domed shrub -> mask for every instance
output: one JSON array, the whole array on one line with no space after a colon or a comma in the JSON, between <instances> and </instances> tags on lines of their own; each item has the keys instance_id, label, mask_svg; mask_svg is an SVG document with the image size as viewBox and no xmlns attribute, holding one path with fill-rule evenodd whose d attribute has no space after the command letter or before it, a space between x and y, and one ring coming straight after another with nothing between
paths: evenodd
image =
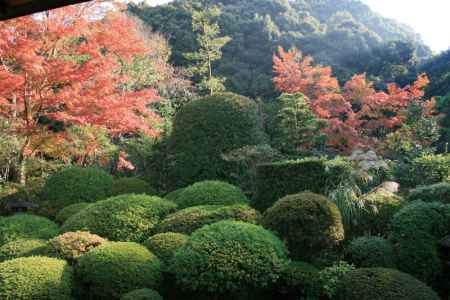
<instances>
[{"instance_id":1,"label":"domed shrub","mask_svg":"<svg viewBox=\"0 0 450 300\"><path fill-rule=\"evenodd\" d=\"M38 216L26 214L20 214L12 216L0 218L0 246L8 242L18 239L48 239L53 237L57 235L59 230L57 225L53 222L46 218Z\"/></svg>"},{"instance_id":2,"label":"domed shrub","mask_svg":"<svg viewBox=\"0 0 450 300\"><path fill-rule=\"evenodd\" d=\"M406 182L399 182L404 186L414 187L422 185L428 185L435 184L441 182L446 182L450 183L450 154L442 154L436 155L434 154L426 155L417 158L413 160L409 167L409 170L406 171L409 176L404 180Z\"/></svg>"},{"instance_id":3,"label":"domed shrub","mask_svg":"<svg viewBox=\"0 0 450 300\"><path fill-rule=\"evenodd\" d=\"M72 269L65 261L53 258L35 256L37 257L29 257L13 259L0 263L0 299L23 300L70 300L73 283L73 273Z\"/></svg>"},{"instance_id":4,"label":"domed shrub","mask_svg":"<svg viewBox=\"0 0 450 300\"><path fill-rule=\"evenodd\" d=\"M264 213L262 220L263 226L276 232L286 241L291 254L296 259L308 260L322 250L333 248L344 239L344 231L341 218L341 214L335 204L325 197L320 195L308 192L304 192L298 194L286 196L278 201Z\"/></svg>"},{"instance_id":5,"label":"domed shrub","mask_svg":"<svg viewBox=\"0 0 450 300\"><path fill-rule=\"evenodd\" d=\"M204 292L215 294L241 292L248 288L261 288L272 284L278 279L287 259L287 252L282 242L272 233L259 226L242 222L232 221L222 221L201 228L194 232L190 237L187 244L175 253L171 270L179 287L186 290Z\"/></svg>"},{"instance_id":6,"label":"domed shrub","mask_svg":"<svg viewBox=\"0 0 450 300\"><path fill-rule=\"evenodd\" d=\"M183 234L170 232L157 234L149 238L144 244L149 250L157 256L164 262L169 262L174 255L176 251L187 243L188 236Z\"/></svg>"},{"instance_id":7,"label":"domed shrub","mask_svg":"<svg viewBox=\"0 0 450 300\"><path fill-rule=\"evenodd\" d=\"M23 257L35 256L37 255L44 254L47 243L46 241L37 239L18 239L20 240L15 240L7 243L0 247L0 262L3 261L16 258Z\"/></svg>"},{"instance_id":8,"label":"domed shrub","mask_svg":"<svg viewBox=\"0 0 450 300\"><path fill-rule=\"evenodd\" d=\"M237 187L227 183L218 181L202 181L204 182L199 182L185 188L183 190L177 197L175 201L180 209L200 205L229 205L249 202L244 193Z\"/></svg>"},{"instance_id":9,"label":"domed shrub","mask_svg":"<svg viewBox=\"0 0 450 300\"><path fill-rule=\"evenodd\" d=\"M443 203L450 204L450 183L439 183L432 185L426 186L422 186L412 190L410 192L408 199L410 201L420 200L424 202L439 202Z\"/></svg>"},{"instance_id":10,"label":"domed shrub","mask_svg":"<svg viewBox=\"0 0 450 300\"><path fill-rule=\"evenodd\" d=\"M80 211L90 205L90 203L80 202L82 203L78 203L70 205L64 208L57 213L55 219L59 224L63 224L66 220Z\"/></svg>"},{"instance_id":11,"label":"domed shrub","mask_svg":"<svg viewBox=\"0 0 450 300\"><path fill-rule=\"evenodd\" d=\"M58 236L54 238L49 241L47 247L47 251L50 255L54 255L60 258L64 259L73 264L80 256L101 245L108 241L97 235L86 232L79 231L77 232L68 232Z\"/></svg>"},{"instance_id":12,"label":"domed shrub","mask_svg":"<svg viewBox=\"0 0 450 300\"><path fill-rule=\"evenodd\" d=\"M230 175L231 165L222 158L223 154L247 145L254 145L261 144L264 139L258 108L255 102L245 97L230 93L224 93L205 97L187 104L176 114L173 125L173 130L169 144L169 152L173 157L174 164L169 171L170 184L172 189L180 188L199 181L215 179L230 181Z\"/></svg>"},{"instance_id":13,"label":"domed shrub","mask_svg":"<svg viewBox=\"0 0 450 300\"><path fill-rule=\"evenodd\" d=\"M149 289L140 289L128 293L124 295L119 299L122 300L163 300L163 299L159 293L153 290Z\"/></svg>"},{"instance_id":14,"label":"domed shrub","mask_svg":"<svg viewBox=\"0 0 450 300\"><path fill-rule=\"evenodd\" d=\"M186 234L190 234L197 229L209 224L224 220L230 220L243 221L249 223L256 223L260 216L257 211L246 205L233 205L229 206L211 205L207 205L205 206L195 206L184 209L169 215L158 224L155 228L155 232L174 232Z\"/></svg>"},{"instance_id":15,"label":"domed shrub","mask_svg":"<svg viewBox=\"0 0 450 300\"><path fill-rule=\"evenodd\" d=\"M434 291L423 283L407 274L392 269L380 268L363 268L351 271L344 277L339 286L337 292L337 300L425 300L438 300L440 299Z\"/></svg>"},{"instance_id":16,"label":"domed shrub","mask_svg":"<svg viewBox=\"0 0 450 300\"><path fill-rule=\"evenodd\" d=\"M61 232L87 231L113 241L128 241L143 242L151 235L151 231L156 224L166 215L175 211L176 205L169 201L153 196L129 194L113 197L106 200L99 201L91 205L68 219L61 228Z\"/></svg>"},{"instance_id":17,"label":"domed shrub","mask_svg":"<svg viewBox=\"0 0 450 300\"><path fill-rule=\"evenodd\" d=\"M113 177L101 169L93 168L71 167L51 175L47 180L43 189L41 197L44 202L44 207L55 212L69 205L82 202L93 202L109 197L113 184Z\"/></svg>"},{"instance_id":18,"label":"domed shrub","mask_svg":"<svg viewBox=\"0 0 450 300\"><path fill-rule=\"evenodd\" d=\"M184 188L179 188L181 189L177 189L165 195L164 198L171 201L176 202L178 198L184 190Z\"/></svg>"},{"instance_id":19,"label":"domed shrub","mask_svg":"<svg viewBox=\"0 0 450 300\"><path fill-rule=\"evenodd\" d=\"M118 299L124 294L134 290L149 287L153 288L158 287L161 281L161 276L160 263L159 259L143 246L135 243L125 242L108 242L90 251L79 258L76 273L76 277L81 286L82 293L85 293L84 298L95 299Z\"/></svg>"},{"instance_id":20,"label":"domed shrub","mask_svg":"<svg viewBox=\"0 0 450 300\"><path fill-rule=\"evenodd\" d=\"M128 194L139 194L156 195L157 193L147 182L143 180L138 178L128 177L123 178L115 179L111 191L111 195L114 196Z\"/></svg>"},{"instance_id":21,"label":"domed shrub","mask_svg":"<svg viewBox=\"0 0 450 300\"><path fill-rule=\"evenodd\" d=\"M395 263L394 252L393 248L389 241L381 237L372 236L370 237L361 237L354 240L350 243L346 250L346 255L349 261L357 267L363 267L367 268L372 267L383 267L390 268L395 267Z\"/></svg>"},{"instance_id":22,"label":"domed shrub","mask_svg":"<svg viewBox=\"0 0 450 300\"><path fill-rule=\"evenodd\" d=\"M292 261L284 267L280 276L278 287L282 290L284 294L293 295L303 295L306 297L312 297L317 294L319 270L314 266L304 262Z\"/></svg>"}]
</instances>

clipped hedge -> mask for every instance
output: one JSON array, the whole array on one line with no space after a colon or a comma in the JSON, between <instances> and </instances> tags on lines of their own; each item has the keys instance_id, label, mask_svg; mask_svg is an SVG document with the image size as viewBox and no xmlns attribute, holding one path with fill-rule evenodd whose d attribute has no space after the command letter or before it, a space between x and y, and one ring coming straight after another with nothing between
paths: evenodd
<instances>
[{"instance_id":1,"label":"clipped hedge","mask_svg":"<svg viewBox=\"0 0 450 300\"><path fill-rule=\"evenodd\" d=\"M247 145L255 145L263 143L264 138L258 108L255 102L245 97L230 93L224 93L205 97L184 105L174 118L173 129L169 143L169 151L173 158L173 165L169 171L169 181L171 190L189 185L199 181L215 179L230 181L231 164L221 159L223 154Z\"/></svg>"},{"instance_id":2,"label":"clipped hedge","mask_svg":"<svg viewBox=\"0 0 450 300\"><path fill-rule=\"evenodd\" d=\"M279 234L282 239L286 241L289 251L294 258L308 261L319 252L323 250L332 248L340 243L344 238L344 230L340 212L336 205L327 198L321 195L308 192L304 192L298 194L286 196L278 201L264 213L262 220L262 225L267 228Z\"/></svg>"},{"instance_id":3,"label":"clipped hedge","mask_svg":"<svg viewBox=\"0 0 450 300\"><path fill-rule=\"evenodd\" d=\"M148 249L164 262L169 262L172 258L177 250L186 244L189 236L183 234L170 232L163 233L157 234L149 238L144 244Z\"/></svg>"},{"instance_id":4,"label":"clipped hedge","mask_svg":"<svg viewBox=\"0 0 450 300\"><path fill-rule=\"evenodd\" d=\"M183 190L176 198L175 202L178 206L181 209L194 206L205 205L230 205L244 203L244 204L250 202L240 188L225 182L217 181L202 181L189 186L183 189Z\"/></svg>"},{"instance_id":5,"label":"clipped hedge","mask_svg":"<svg viewBox=\"0 0 450 300\"><path fill-rule=\"evenodd\" d=\"M402 172L408 174L408 177L400 176L401 180L400 182L403 186L408 187L414 187L422 185L430 185L442 182L450 183L450 154L441 154L437 155L431 154L414 159L410 165L408 165L407 169Z\"/></svg>"},{"instance_id":6,"label":"clipped hedge","mask_svg":"<svg viewBox=\"0 0 450 300\"><path fill-rule=\"evenodd\" d=\"M167 215L175 211L176 205L170 201L154 196L129 194L113 197L106 200L99 201L89 206L71 217L65 222L61 228L61 232L87 231L113 241L128 241L143 242L151 235L151 231L158 222Z\"/></svg>"},{"instance_id":7,"label":"clipped hedge","mask_svg":"<svg viewBox=\"0 0 450 300\"><path fill-rule=\"evenodd\" d=\"M29 257L13 259L0 263L0 299L9 300L70 300L73 283L73 270L65 261L53 258L35 256L37 257Z\"/></svg>"},{"instance_id":8,"label":"clipped hedge","mask_svg":"<svg viewBox=\"0 0 450 300\"><path fill-rule=\"evenodd\" d=\"M86 202L90 203L107 198L110 194L113 186L113 177L104 171L96 168L71 167L62 170L53 174L47 179L43 189L41 197L47 210L56 212L65 207L75 203Z\"/></svg>"},{"instance_id":9,"label":"clipped hedge","mask_svg":"<svg viewBox=\"0 0 450 300\"><path fill-rule=\"evenodd\" d=\"M205 206L197 206L191 207L181 210L169 215L160 222L155 228L155 232L163 233L164 232L173 232L185 234L189 234L202 227L223 220L230 220L243 221L249 223L257 223L260 218L259 212L246 205L233 205L229 206L211 205L207 205Z\"/></svg>"},{"instance_id":10,"label":"clipped hedge","mask_svg":"<svg viewBox=\"0 0 450 300\"><path fill-rule=\"evenodd\" d=\"M175 253L171 270L175 277L177 285L183 289L196 292L209 293L216 295L224 293L242 293L249 288L261 288L269 286L277 281L286 262L287 252L282 242L272 233L259 226L242 222L230 221L222 221L201 228L193 233L190 237L187 244Z\"/></svg>"},{"instance_id":11,"label":"clipped hedge","mask_svg":"<svg viewBox=\"0 0 450 300\"><path fill-rule=\"evenodd\" d=\"M181 194L183 192L184 188L179 188L181 189L177 189L165 195L164 198L171 201L175 202Z\"/></svg>"},{"instance_id":12,"label":"clipped hedge","mask_svg":"<svg viewBox=\"0 0 450 300\"><path fill-rule=\"evenodd\" d=\"M283 268L278 284L277 283L278 287L289 300L291 296L297 298L300 294L307 299L317 294L319 275L319 270L312 265L304 262L296 261L292 261Z\"/></svg>"},{"instance_id":13,"label":"clipped hedge","mask_svg":"<svg viewBox=\"0 0 450 300\"><path fill-rule=\"evenodd\" d=\"M81 287L80 290L83 294L83 298L94 299L119 299L124 294L134 290L148 287L153 288L158 287L161 282L161 264L158 258L143 246L135 243L125 242L108 242L90 251L79 258L76 273L77 280Z\"/></svg>"},{"instance_id":14,"label":"clipped hedge","mask_svg":"<svg viewBox=\"0 0 450 300\"><path fill-rule=\"evenodd\" d=\"M295 161L286 161L266 164L262 164L257 167L256 184L257 189L256 198L253 204L258 210L263 211L270 207L278 200L287 195L294 194L304 191L308 191L321 194L325 194L329 191L334 189L341 183L351 177L352 167L348 162L342 159L327 160L319 158L313 157Z\"/></svg>"},{"instance_id":15,"label":"clipped hedge","mask_svg":"<svg viewBox=\"0 0 450 300\"><path fill-rule=\"evenodd\" d=\"M124 295L119 299L121 300L163 300L163 299L159 293L151 289L140 289L128 293Z\"/></svg>"},{"instance_id":16,"label":"clipped hedge","mask_svg":"<svg viewBox=\"0 0 450 300\"><path fill-rule=\"evenodd\" d=\"M413 201L420 200L424 202L439 202L443 203L450 204L450 183L438 183L433 185L423 186L418 187L410 191L408 198L409 201Z\"/></svg>"},{"instance_id":17,"label":"clipped hedge","mask_svg":"<svg viewBox=\"0 0 450 300\"><path fill-rule=\"evenodd\" d=\"M63 224L69 218L85 208L90 205L90 203L83 202L79 203L78 203L67 206L61 210L56 214L55 221L59 223L59 224Z\"/></svg>"},{"instance_id":18,"label":"clipped hedge","mask_svg":"<svg viewBox=\"0 0 450 300\"><path fill-rule=\"evenodd\" d=\"M395 267L395 262L394 251L393 247L388 240L381 237L373 236L368 237L360 237L355 239L351 241L349 245L346 249L346 256L349 262L353 264L357 267L363 268L382 267L387 268L391 268Z\"/></svg>"},{"instance_id":19,"label":"clipped hedge","mask_svg":"<svg viewBox=\"0 0 450 300\"><path fill-rule=\"evenodd\" d=\"M115 196L127 194L138 194L157 195L156 190L150 186L147 182L141 179L133 177L124 177L122 178L114 179L114 183L111 189L110 196Z\"/></svg>"},{"instance_id":20,"label":"clipped hedge","mask_svg":"<svg viewBox=\"0 0 450 300\"><path fill-rule=\"evenodd\" d=\"M59 229L57 224L46 218L39 216L24 214L18 214L13 216L0 218L0 246L11 241L19 239L48 239L57 235Z\"/></svg>"},{"instance_id":21,"label":"clipped hedge","mask_svg":"<svg viewBox=\"0 0 450 300\"><path fill-rule=\"evenodd\" d=\"M36 256L38 255L45 254L47 242L43 240L35 239L20 239L18 240L14 240L7 243L0 247L0 262L11 259L22 257Z\"/></svg>"},{"instance_id":22,"label":"clipped hedge","mask_svg":"<svg viewBox=\"0 0 450 300\"><path fill-rule=\"evenodd\" d=\"M380 268L361 268L349 272L343 279L337 290L337 300L426 300L440 300L439 296L429 287L423 283L409 275L392 269Z\"/></svg>"}]
</instances>

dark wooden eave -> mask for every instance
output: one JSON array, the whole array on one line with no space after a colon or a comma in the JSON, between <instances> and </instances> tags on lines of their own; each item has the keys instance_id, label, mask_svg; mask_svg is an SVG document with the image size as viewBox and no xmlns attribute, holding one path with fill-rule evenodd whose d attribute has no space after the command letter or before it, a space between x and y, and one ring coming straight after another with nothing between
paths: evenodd
<instances>
[{"instance_id":1,"label":"dark wooden eave","mask_svg":"<svg viewBox=\"0 0 450 300\"><path fill-rule=\"evenodd\" d=\"M0 0L0 20L4 20L35 13L64 6L83 2L87 2L87 0Z\"/></svg>"}]
</instances>

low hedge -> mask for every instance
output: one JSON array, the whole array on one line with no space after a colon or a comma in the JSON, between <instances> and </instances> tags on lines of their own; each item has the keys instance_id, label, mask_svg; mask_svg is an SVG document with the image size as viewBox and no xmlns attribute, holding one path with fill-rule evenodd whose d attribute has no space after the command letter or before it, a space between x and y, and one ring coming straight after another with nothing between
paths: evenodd
<instances>
[{"instance_id":1,"label":"low hedge","mask_svg":"<svg viewBox=\"0 0 450 300\"><path fill-rule=\"evenodd\" d=\"M150 186L147 182L141 179L133 177L125 177L119 178L114 180L113 186L112 186L110 195L115 196L127 194L138 194L157 195L156 190Z\"/></svg>"},{"instance_id":2,"label":"low hedge","mask_svg":"<svg viewBox=\"0 0 450 300\"><path fill-rule=\"evenodd\" d=\"M286 296L290 299L289 297L295 297L297 298L299 294L307 299L314 297L317 293L318 285L319 281L319 270L314 266L310 264L304 262L296 261L290 261L283 269L278 282L278 289Z\"/></svg>"},{"instance_id":3,"label":"low hedge","mask_svg":"<svg viewBox=\"0 0 450 300\"><path fill-rule=\"evenodd\" d=\"M411 190L409 194L408 199L410 201L420 200L424 202L439 202L447 204L450 204L450 183L439 183L431 185L416 187L418 188Z\"/></svg>"},{"instance_id":4,"label":"low hedge","mask_svg":"<svg viewBox=\"0 0 450 300\"><path fill-rule=\"evenodd\" d=\"M67 206L61 210L56 214L55 221L59 223L59 224L63 224L69 218L85 208L90 205L90 203L83 202L79 203L78 203Z\"/></svg>"},{"instance_id":5,"label":"low hedge","mask_svg":"<svg viewBox=\"0 0 450 300\"><path fill-rule=\"evenodd\" d=\"M422 185L430 185L442 182L450 183L450 153L446 154L435 154L425 155L421 157L415 159L408 165L406 170L402 172L408 174L408 176L400 176L400 184L405 187L411 187L413 188Z\"/></svg>"},{"instance_id":6,"label":"low hedge","mask_svg":"<svg viewBox=\"0 0 450 300\"><path fill-rule=\"evenodd\" d=\"M170 232L163 233L157 234L149 238L144 244L149 250L157 256L164 262L169 262L172 258L177 250L186 244L189 236L183 234Z\"/></svg>"},{"instance_id":7,"label":"low hedge","mask_svg":"<svg viewBox=\"0 0 450 300\"><path fill-rule=\"evenodd\" d=\"M0 299L9 300L68 300L72 299L71 294L73 286L73 270L65 261L53 258L36 256L36 257L17 258L0 263Z\"/></svg>"},{"instance_id":8,"label":"low hedge","mask_svg":"<svg viewBox=\"0 0 450 300\"><path fill-rule=\"evenodd\" d=\"M124 295L119 299L121 300L163 300L163 299L159 293L151 289L140 289L128 293Z\"/></svg>"},{"instance_id":9,"label":"low hedge","mask_svg":"<svg viewBox=\"0 0 450 300\"><path fill-rule=\"evenodd\" d=\"M179 188L181 189L177 189L165 195L164 198L171 201L175 202L184 190L184 188Z\"/></svg>"},{"instance_id":10,"label":"low hedge","mask_svg":"<svg viewBox=\"0 0 450 300\"><path fill-rule=\"evenodd\" d=\"M346 249L346 256L349 262L353 264L357 267L362 267L366 268L377 267L391 268L395 267L395 262L394 251L393 247L388 240L381 237L373 236L368 237L360 237L352 240Z\"/></svg>"},{"instance_id":11,"label":"low hedge","mask_svg":"<svg viewBox=\"0 0 450 300\"><path fill-rule=\"evenodd\" d=\"M153 288L157 288L161 282L161 265L160 260L145 247L136 243L124 242L110 242L102 245L83 255L79 258L76 270L76 278L80 286L80 290L83 294L82 298L95 299L119 299L124 294L134 290L148 287Z\"/></svg>"},{"instance_id":12,"label":"low hedge","mask_svg":"<svg viewBox=\"0 0 450 300\"><path fill-rule=\"evenodd\" d=\"M286 161L266 164L262 164L257 167L256 184L257 189L256 198L253 204L254 207L261 211L265 210L271 206L278 200L287 195L294 194L304 191L308 191L321 194L325 194L329 191L334 189L341 183L352 176L352 168L349 162L342 159L326 160L324 159L311 157L295 161Z\"/></svg>"},{"instance_id":13,"label":"low hedge","mask_svg":"<svg viewBox=\"0 0 450 300\"><path fill-rule=\"evenodd\" d=\"M160 222L155 228L155 232L163 233L164 232L174 232L186 234L190 234L201 227L223 220L230 220L243 221L249 223L256 223L260 218L260 214L252 208L246 205L233 205L229 206L211 205L206 205L204 206L195 206L184 209L169 215Z\"/></svg>"},{"instance_id":14,"label":"low hedge","mask_svg":"<svg viewBox=\"0 0 450 300\"><path fill-rule=\"evenodd\" d=\"M14 240L7 243L0 247L0 262L16 258L23 257L35 256L47 253L46 252L47 243L45 240L33 239L20 239L18 240Z\"/></svg>"},{"instance_id":15,"label":"low hedge","mask_svg":"<svg viewBox=\"0 0 450 300\"><path fill-rule=\"evenodd\" d=\"M163 218L176 210L176 205L170 201L154 196L130 194L132 195L123 195L114 197L94 203L68 219L61 228L61 232L87 231L113 241L128 241L143 242L149 237L154 226Z\"/></svg>"},{"instance_id":16,"label":"low hedge","mask_svg":"<svg viewBox=\"0 0 450 300\"><path fill-rule=\"evenodd\" d=\"M19 239L48 239L57 235L59 229L57 224L46 218L39 216L24 214L19 214L9 217L0 217L0 246L11 241Z\"/></svg>"}]
</instances>

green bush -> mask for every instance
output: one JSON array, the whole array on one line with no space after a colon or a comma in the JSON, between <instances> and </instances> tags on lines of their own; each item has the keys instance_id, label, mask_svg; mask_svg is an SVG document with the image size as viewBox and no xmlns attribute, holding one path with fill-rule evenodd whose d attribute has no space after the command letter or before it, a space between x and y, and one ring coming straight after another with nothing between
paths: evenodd
<instances>
[{"instance_id":1,"label":"green bush","mask_svg":"<svg viewBox=\"0 0 450 300\"><path fill-rule=\"evenodd\" d=\"M18 214L13 216L7 217L0 217L0 246L8 242L18 239L48 239L53 237L57 235L59 230L57 225L53 222L46 218L38 216L26 214Z\"/></svg>"},{"instance_id":2,"label":"green bush","mask_svg":"<svg viewBox=\"0 0 450 300\"><path fill-rule=\"evenodd\" d=\"M420 200L426 202L439 202L443 203L450 204L450 183L439 183L431 185L416 187L418 188L411 190L409 194L408 199L410 201Z\"/></svg>"},{"instance_id":3,"label":"green bush","mask_svg":"<svg viewBox=\"0 0 450 300\"><path fill-rule=\"evenodd\" d=\"M67 206L61 210L56 214L55 221L59 223L60 224L62 224L68 219L91 204L92 203L80 202L82 203L78 203Z\"/></svg>"},{"instance_id":4,"label":"green bush","mask_svg":"<svg viewBox=\"0 0 450 300\"><path fill-rule=\"evenodd\" d=\"M153 290L149 289L140 289L128 293L124 295L119 299L122 300L163 300L163 299L159 293Z\"/></svg>"},{"instance_id":5,"label":"green bush","mask_svg":"<svg viewBox=\"0 0 450 300\"><path fill-rule=\"evenodd\" d=\"M103 244L108 241L97 235L91 234L88 232L77 231L79 232L68 232L58 236L50 240L47 245L47 253L50 255L67 260L69 263L74 264L78 258L82 255Z\"/></svg>"},{"instance_id":6,"label":"green bush","mask_svg":"<svg viewBox=\"0 0 450 300\"><path fill-rule=\"evenodd\" d=\"M278 233L287 243L289 251L294 258L308 261L319 252L323 250L332 248L340 243L344 238L344 231L341 218L341 214L335 204L325 197L321 195L308 192L304 192L298 194L286 196L278 201L264 213L262 220L263 226Z\"/></svg>"},{"instance_id":7,"label":"green bush","mask_svg":"<svg viewBox=\"0 0 450 300\"><path fill-rule=\"evenodd\" d=\"M188 236L183 234L170 232L163 233L157 234L149 238L144 244L149 250L157 256L164 262L169 262L174 255L176 251L187 243Z\"/></svg>"},{"instance_id":8,"label":"green bush","mask_svg":"<svg viewBox=\"0 0 450 300\"><path fill-rule=\"evenodd\" d=\"M194 232L190 237L187 244L175 253L171 270L179 287L186 290L213 294L218 295L225 293L241 293L248 288L261 288L271 285L277 281L286 262L287 252L282 242L272 233L259 226L242 222L232 221L222 221L201 228Z\"/></svg>"},{"instance_id":9,"label":"green bush","mask_svg":"<svg viewBox=\"0 0 450 300\"><path fill-rule=\"evenodd\" d=\"M125 242L108 242L90 251L79 258L76 271L76 277L78 282L81 286L81 292L84 294L82 298L95 299L118 299L124 294L134 290L148 287L153 288L158 287L161 282L161 264L158 258L143 246L135 243Z\"/></svg>"},{"instance_id":10,"label":"green bush","mask_svg":"<svg viewBox=\"0 0 450 300\"><path fill-rule=\"evenodd\" d=\"M318 282L319 274L319 270L312 265L304 262L296 261L292 261L283 268L278 284L279 289L283 291L286 295L295 295L295 297L302 296L300 299L307 299L312 298L317 295Z\"/></svg>"},{"instance_id":11,"label":"green bush","mask_svg":"<svg viewBox=\"0 0 450 300\"><path fill-rule=\"evenodd\" d=\"M370 268L371 267L381 267L390 268L395 267L394 249L393 248L389 241L381 237L373 236L367 237L360 237L352 240L346 250L346 256L351 263L358 267Z\"/></svg>"},{"instance_id":12,"label":"green bush","mask_svg":"<svg viewBox=\"0 0 450 300\"><path fill-rule=\"evenodd\" d=\"M421 185L429 185L438 183L442 182L446 182L450 183L450 154L444 154L436 155L430 154L432 155L427 155L414 159L411 164L408 165L406 170L402 170L403 174L404 173L409 175L407 177L403 176L399 176L400 182L404 187L415 187Z\"/></svg>"},{"instance_id":13,"label":"green bush","mask_svg":"<svg viewBox=\"0 0 450 300\"><path fill-rule=\"evenodd\" d=\"M252 205L262 212L271 206L278 200L287 195L294 194L305 191L309 191L321 194L326 194L337 187L352 176L352 168L348 161L341 159L328 160L313 157L295 161L288 161L266 164L262 164L257 167L256 184L257 189L255 203Z\"/></svg>"},{"instance_id":14,"label":"green bush","mask_svg":"<svg viewBox=\"0 0 450 300\"><path fill-rule=\"evenodd\" d=\"M336 292L339 286L345 275L356 268L352 265L351 265L344 261L337 261L332 265L321 270L318 275L318 289L317 293L321 296L323 296L329 299L335 299Z\"/></svg>"},{"instance_id":15,"label":"green bush","mask_svg":"<svg viewBox=\"0 0 450 300\"><path fill-rule=\"evenodd\" d=\"M13 259L0 263L0 299L9 300L70 300L73 283L73 273L72 269L65 261L53 258L43 257L29 257Z\"/></svg>"},{"instance_id":16,"label":"green bush","mask_svg":"<svg viewBox=\"0 0 450 300\"><path fill-rule=\"evenodd\" d=\"M181 189L177 189L165 195L164 198L171 201L175 202L182 193L184 190L184 188L179 188Z\"/></svg>"},{"instance_id":17,"label":"green bush","mask_svg":"<svg viewBox=\"0 0 450 300\"><path fill-rule=\"evenodd\" d=\"M37 239L20 239L18 240L14 240L7 243L0 247L0 262L11 259L22 257L26 257L39 255L45 253L45 249L47 244L46 241Z\"/></svg>"},{"instance_id":18,"label":"green bush","mask_svg":"<svg viewBox=\"0 0 450 300\"><path fill-rule=\"evenodd\" d=\"M114 183L111 190L111 196L115 196L127 194L138 194L157 195L157 193L147 182L143 180L138 178L128 177L114 179Z\"/></svg>"},{"instance_id":19,"label":"green bush","mask_svg":"<svg viewBox=\"0 0 450 300\"><path fill-rule=\"evenodd\" d=\"M113 177L101 169L93 168L71 167L51 175L47 180L43 189L41 197L44 203L43 205L46 209L55 213L59 210L69 205L82 202L86 202L90 203L107 198L110 194L113 186Z\"/></svg>"},{"instance_id":20,"label":"green bush","mask_svg":"<svg viewBox=\"0 0 450 300\"><path fill-rule=\"evenodd\" d=\"M204 181L196 183L185 188L183 190L176 198L175 202L178 206L181 209L194 206L205 205L230 205L249 202L244 193L237 187L226 182L214 181Z\"/></svg>"},{"instance_id":21,"label":"green bush","mask_svg":"<svg viewBox=\"0 0 450 300\"><path fill-rule=\"evenodd\" d=\"M439 296L430 288L423 283L407 274L392 269L380 268L364 268L351 271L342 280L337 292L337 300L425 300L440 300Z\"/></svg>"},{"instance_id":22,"label":"green bush","mask_svg":"<svg viewBox=\"0 0 450 300\"><path fill-rule=\"evenodd\" d=\"M174 212L176 208L175 204L169 201L153 196L130 194L132 195L123 195L114 197L94 203L68 219L61 228L61 232L87 231L113 241L128 241L143 242L151 235L151 231L158 222L168 214Z\"/></svg>"},{"instance_id":23,"label":"green bush","mask_svg":"<svg viewBox=\"0 0 450 300\"><path fill-rule=\"evenodd\" d=\"M260 218L260 214L252 208L246 205L233 205L229 206L211 205L207 205L205 206L195 206L184 209L169 215L160 222L155 228L155 232L163 233L164 232L174 232L186 234L190 234L201 227L223 220L230 220L243 221L249 223L256 223Z\"/></svg>"},{"instance_id":24,"label":"green bush","mask_svg":"<svg viewBox=\"0 0 450 300\"><path fill-rule=\"evenodd\" d=\"M222 159L221 155L247 145L255 145L263 143L264 139L258 108L255 102L245 97L229 93L224 93L205 97L187 104L176 114L173 125L173 130L169 144L169 151L172 156L173 165L169 171L169 176L172 190L203 180L224 180L230 182L230 164Z\"/></svg>"}]
</instances>

